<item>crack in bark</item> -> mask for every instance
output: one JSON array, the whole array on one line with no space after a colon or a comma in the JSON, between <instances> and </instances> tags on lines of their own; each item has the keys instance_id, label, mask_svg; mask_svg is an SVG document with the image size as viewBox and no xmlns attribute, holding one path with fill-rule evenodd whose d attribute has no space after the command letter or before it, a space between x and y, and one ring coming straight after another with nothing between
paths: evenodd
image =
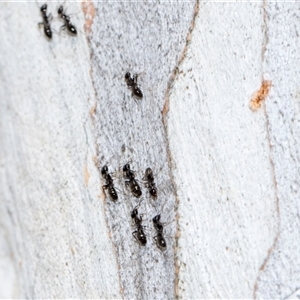
<instances>
[{"instance_id":1,"label":"crack in bark","mask_svg":"<svg viewBox=\"0 0 300 300\"><path fill-rule=\"evenodd\" d=\"M179 68L180 66L183 62L186 56L186 55L188 48L189 43L190 44L191 40L191 36L195 26L196 17L198 16L200 3L199 4L199 0L196 0L194 9L194 13L192 19L191 24L188 31L186 39L186 43L177 63L172 72L167 85L167 89L166 90L164 100L165 98L165 103L162 111L163 119L164 126L166 127L166 122L165 118L168 113L169 109L169 95L173 84L179 73Z\"/></svg>"},{"instance_id":2,"label":"crack in bark","mask_svg":"<svg viewBox=\"0 0 300 300\"><path fill-rule=\"evenodd\" d=\"M196 0L194 8L194 12L186 38L186 42L182 52L177 63L174 68L170 76L167 86L164 99L165 101L162 112L162 118L165 134L167 147L167 151L168 165L170 172L170 176L172 184L175 188L175 210L176 230L174 247L175 281L174 285L175 291L174 290L176 299L180 299L179 290L179 279L180 267L179 260L177 254L179 246L178 243L181 234L180 229L179 221L180 217L178 212L179 200L177 193L177 189L174 177L173 171L174 162L170 148L168 133L167 117L169 110L170 92L174 82L179 74L179 69L180 65L184 62L189 45L191 41L191 36L196 24L196 19L199 13L200 0Z\"/></svg>"},{"instance_id":3,"label":"crack in bark","mask_svg":"<svg viewBox=\"0 0 300 300\"><path fill-rule=\"evenodd\" d=\"M259 280L261 274L265 269L270 259L272 254L276 248L279 239L281 223L279 201L277 184L275 172L275 166L271 154L272 148L270 136L270 124L268 116L266 109L266 103L264 106L264 112L266 119L266 123L267 139L269 144L270 154L269 152L270 157L271 169L272 169L275 191L276 199L276 208L278 220L278 224L277 233L272 245L269 249L266 257L263 263L259 269L257 277L254 285L253 294L253 298L257 300L257 295ZM263 74L264 68L265 54L268 42L269 42L269 32L267 12L267 0L263 0L263 14L264 34L264 38L262 48L262 55L261 60L262 64L261 68L262 78L262 82L264 82Z\"/></svg>"}]
</instances>

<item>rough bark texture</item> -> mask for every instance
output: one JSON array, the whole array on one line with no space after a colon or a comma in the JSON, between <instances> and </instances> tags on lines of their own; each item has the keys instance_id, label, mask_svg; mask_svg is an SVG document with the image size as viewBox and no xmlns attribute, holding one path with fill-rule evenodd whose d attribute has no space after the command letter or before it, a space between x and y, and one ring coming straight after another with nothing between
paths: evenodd
<instances>
[{"instance_id":1,"label":"rough bark texture","mask_svg":"<svg viewBox=\"0 0 300 300\"><path fill-rule=\"evenodd\" d=\"M299 4L266 2L247 3L195 2L90 2L64 4L78 30L76 38L59 32L62 23L56 19L51 23L56 32L49 42L37 24L41 19L39 8L43 3L1 3L0 34L0 141L0 298L122 298L126 299L273 298L299 298L299 185L300 98L299 85ZM127 161L132 166L143 189L143 200L135 199L124 187L121 169ZM114 174L114 180L120 199L115 203L103 194L100 168L107 163ZM140 203L138 210L142 214L148 241L145 247L139 245L132 235L131 210ZM162 252L156 248L152 219L158 212L165 223L167 250ZM146 166L154 170L159 195L156 201L151 200L142 180ZM142 100L134 99L124 80L125 71L141 73L137 81L144 95ZM49 3L47 12L57 16L58 3Z\"/></svg>"},{"instance_id":2,"label":"rough bark texture","mask_svg":"<svg viewBox=\"0 0 300 300\"><path fill-rule=\"evenodd\" d=\"M263 109L255 113L249 107L251 94L258 89L263 76L261 50L264 37L262 33L263 17L260 3L243 4L243 10L240 3L208 3L200 7L185 58L179 68L178 75L170 92L170 110L168 118L168 135L170 139L170 151L173 157L174 176L178 190L178 199L177 214L179 219L178 226L180 237L178 244L179 293L184 298L251 298L259 269L272 245L277 233L277 204L267 131L267 122ZM218 22L212 23L213 15L218 15ZM195 60L200 67L194 67Z\"/></svg>"},{"instance_id":3,"label":"rough bark texture","mask_svg":"<svg viewBox=\"0 0 300 300\"><path fill-rule=\"evenodd\" d=\"M144 189L144 195L138 210L144 214L144 224L148 233L148 245L144 247L138 245L131 235L135 228L131 226L130 212L140 202L128 192L124 191L118 204L106 201L106 216L116 249L123 295L127 299L173 299L175 277L173 248L176 224L174 220L174 211L175 199L168 165L167 146L161 111L164 105L164 94L171 73L185 44L186 35L193 15L194 3L179 3L173 6L166 3L161 4L148 2L142 3L106 3L98 2L95 6L96 12L90 40L92 56L92 76L98 102L94 117L98 154L98 163L102 166L109 160L111 170L117 170L130 160L132 168L137 171L136 178L141 179L146 168L150 166L157 175L155 179L158 189L158 198L155 202L149 198L149 194ZM152 238L157 234L153 231L152 218L160 212L163 222L172 222L165 227L164 233L167 237L167 251L161 254ZM137 78L144 95L142 100L134 100L124 80L124 76L127 71L133 73L144 73ZM122 178L118 183L118 187L124 186Z\"/></svg>"}]
</instances>

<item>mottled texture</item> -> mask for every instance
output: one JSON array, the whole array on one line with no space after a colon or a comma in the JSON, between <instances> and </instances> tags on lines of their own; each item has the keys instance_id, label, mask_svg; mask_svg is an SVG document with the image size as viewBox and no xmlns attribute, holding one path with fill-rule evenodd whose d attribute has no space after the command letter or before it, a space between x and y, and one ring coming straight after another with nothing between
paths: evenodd
<instances>
[{"instance_id":1,"label":"mottled texture","mask_svg":"<svg viewBox=\"0 0 300 300\"><path fill-rule=\"evenodd\" d=\"M131 224L130 212L138 202L128 191L124 191L124 180L120 177L115 179L116 185L120 191L120 199L118 203L112 203L108 197L107 201L106 212L118 258L123 294L126 299L138 298L145 299L173 299L175 288L174 255L173 248L175 237L174 205L175 201L168 165L167 146L161 111L164 104L164 95L171 75L185 46L186 36L193 16L194 2L160 3L146 2L119 2L105 3L99 2L95 4L97 13L93 23L90 39L92 55L92 76L97 97L97 105L94 118L97 139L99 166L103 166L108 160L111 171L116 171L129 161L132 168L137 171L136 176L140 181L147 167L151 167L156 175L158 198L155 202L151 200L147 191L143 188L143 199L138 211L144 214L144 223L148 240L146 247L139 246L132 236L134 228ZM167 250L164 254L158 250L153 239L156 234L153 229L152 218L161 211L163 223L173 221L165 227ZM142 100L134 99L125 82L124 76L127 71L133 73L143 73L138 78L138 83L144 95Z\"/></svg>"},{"instance_id":2,"label":"mottled texture","mask_svg":"<svg viewBox=\"0 0 300 300\"><path fill-rule=\"evenodd\" d=\"M299 289L300 277L300 218L299 214L300 206L300 130L300 86L299 82L300 48L300 41L299 37L300 29L300 3L277 3L271 2L266 4L266 20L268 41L264 61L264 71L272 81L272 87L270 91L269 99L266 103L266 108L272 160L274 163L277 192L280 216L280 223L278 239L270 253L258 280L256 298L277 298L284 299Z\"/></svg>"},{"instance_id":3,"label":"mottled texture","mask_svg":"<svg viewBox=\"0 0 300 300\"><path fill-rule=\"evenodd\" d=\"M89 52L86 39L82 31L83 25L83 14L77 14L72 17L79 30L78 36L73 38L65 34L54 34L51 42L45 39L43 29L38 27L41 17L38 5L34 3L0 3L0 10L4 13L0 20L1 43L0 89L1 108L0 113L0 187L1 193L0 212L1 218L0 253L1 271L0 296L27 298L120 298L116 260L105 219L104 206L98 196L101 193L99 175L93 161L95 154L95 143L89 110L95 101L93 89L89 74L90 67ZM66 6L68 13L80 11L80 4L70 4ZM56 15L57 4L48 4L48 12ZM57 33L62 23L56 20L51 23Z\"/></svg>"},{"instance_id":4,"label":"mottled texture","mask_svg":"<svg viewBox=\"0 0 300 300\"><path fill-rule=\"evenodd\" d=\"M166 120L172 156L174 176L178 194L177 210L179 239L177 251L179 280L178 294L184 299L217 298L235 299L252 297L259 270L273 244L278 231L278 218L274 176L270 154L267 129L267 121L263 110L254 113L249 107L249 101L253 92L259 89L263 77L261 51L264 41L262 3L208 3L201 3L185 58L180 66L169 96L169 112Z\"/></svg>"},{"instance_id":5,"label":"mottled texture","mask_svg":"<svg viewBox=\"0 0 300 300\"><path fill-rule=\"evenodd\" d=\"M66 4L66 8L78 30L77 38L59 32L62 23L56 19L58 3L48 3L48 13L53 13L53 36L51 42L45 38L43 29L36 24L42 20L39 8L43 3L0 3L0 37L0 294L1 298L85 298L164 299L235 298L299 298L299 133L300 91L297 83L299 76L299 3L247 2L161 2L88 2ZM139 201L126 192L120 170L127 161L134 169L143 191L143 198L138 209L143 218L148 241L145 248L134 241L130 212ZM114 203L104 195L102 188L104 181L99 170L107 161L119 194L119 201ZM168 249L163 254L155 245L152 218L160 211ZM124 80L125 71L140 73L138 83L144 95L142 100L134 99ZM154 203L141 180L147 166L153 169L159 197ZM250 99L266 80L272 81L268 95L258 99L261 105L255 112L249 108Z\"/></svg>"}]
</instances>

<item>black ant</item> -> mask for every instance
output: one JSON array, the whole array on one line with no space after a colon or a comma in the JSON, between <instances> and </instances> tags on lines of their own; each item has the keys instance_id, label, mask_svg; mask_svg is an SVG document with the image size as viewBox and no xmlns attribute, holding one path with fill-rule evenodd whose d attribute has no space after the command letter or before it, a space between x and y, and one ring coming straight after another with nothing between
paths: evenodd
<instances>
[{"instance_id":1,"label":"black ant","mask_svg":"<svg viewBox=\"0 0 300 300\"><path fill-rule=\"evenodd\" d=\"M39 26L43 25L44 27L44 32L46 36L50 39L52 38L52 32L50 24L51 19L52 21L52 16L50 13L47 17L47 5L46 3L42 5L40 9L42 15L43 21L43 22L38 23Z\"/></svg>"},{"instance_id":2,"label":"black ant","mask_svg":"<svg viewBox=\"0 0 300 300\"><path fill-rule=\"evenodd\" d=\"M145 246L147 242L147 240L146 236L144 232L144 226L142 226L142 214L139 218L138 213L137 207L135 207L131 213L131 217L134 221L135 224L137 228L138 229L133 232L132 233L133 237L138 241L140 245Z\"/></svg>"},{"instance_id":3,"label":"black ant","mask_svg":"<svg viewBox=\"0 0 300 300\"><path fill-rule=\"evenodd\" d=\"M125 77L125 81L128 87L129 88L130 88L132 92L132 96L136 97L137 99L141 99L143 98L143 94L141 90L138 86L137 83L137 79L138 75L136 74L135 73L132 77L131 74L128 72L126 72Z\"/></svg>"},{"instance_id":4,"label":"black ant","mask_svg":"<svg viewBox=\"0 0 300 300\"><path fill-rule=\"evenodd\" d=\"M130 167L129 163L127 163L123 166L123 170L124 178L127 179L133 178L135 177L135 173L134 171L130 169Z\"/></svg>"},{"instance_id":5,"label":"black ant","mask_svg":"<svg viewBox=\"0 0 300 300\"><path fill-rule=\"evenodd\" d=\"M142 223L142 214L139 218L138 215L138 210L137 208L138 206L134 208L131 213L131 217L134 221L136 226L140 226Z\"/></svg>"},{"instance_id":6,"label":"black ant","mask_svg":"<svg viewBox=\"0 0 300 300\"><path fill-rule=\"evenodd\" d=\"M130 190L134 197L139 198L142 196L142 192L140 187L136 179L135 180L135 175L134 171L130 169L130 165L128 163L124 165L123 170L124 178L126 179L125 182L125 186L130 189Z\"/></svg>"},{"instance_id":7,"label":"black ant","mask_svg":"<svg viewBox=\"0 0 300 300\"><path fill-rule=\"evenodd\" d=\"M145 172L145 174L143 178L146 183L147 184L145 184L148 189L149 192L152 198L155 200L157 199L157 191L156 184L154 182L154 176L151 168L149 167L148 167Z\"/></svg>"},{"instance_id":8,"label":"black ant","mask_svg":"<svg viewBox=\"0 0 300 300\"><path fill-rule=\"evenodd\" d=\"M68 32L72 35L77 35L77 31L75 26L71 23L70 18L70 16L66 15L64 12L63 6L61 4L58 9L58 14L62 20L63 20L65 24L61 26L61 29L63 29L67 28Z\"/></svg>"},{"instance_id":9,"label":"black ant","mask_svg":"<svg viewBox=\"0 0 300 300\"><path fill-rule=\"evenodd\" d=\"M158 214L152 219L154 227L157 233L157 234L154 238L155 241L158 248L163 251L166 250L167 245L164 237L163 236L163 223L160 222L160 214Z\"/></svg>"},{"instance_id":10,"label":"black ant","mask_svg":"<svg viewBox=\"0 0 300 300\"><path fill-rule=\"evenodd\" d=\"M159 232L163 233L163 223L160 222L160 219L161 215L159 214L157 215L152 219L154 227L157 232Z\"/></svg>"},{"instance_id":11,"label":"black ant","mask_svg":"<svg viewBox=\"0 0 300 300\"><path fill-rule=\"evenodd\" d=\"M118 200L118 195L114 186L112 177L111 176L108 172L108 168L106 164L105 166L102 167L101 172L103 178L105 179L106 183L106 184L102 186L104 193L106 189L107 189L110 196L113 202Z\"/></svg>"}]
</instances>

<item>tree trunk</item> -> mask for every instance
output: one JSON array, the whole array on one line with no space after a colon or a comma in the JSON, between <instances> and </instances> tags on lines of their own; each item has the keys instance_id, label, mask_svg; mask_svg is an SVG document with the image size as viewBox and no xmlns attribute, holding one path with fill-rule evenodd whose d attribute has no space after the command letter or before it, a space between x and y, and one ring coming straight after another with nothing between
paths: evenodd
<instances>
[{"instance_id":1,"label":"tree trunk","mask_svg":"<svg viewBox=\"0 0 300 300\"><path fill-rule=\"evenodd\" d=\"M101 2L65 3L64 7L78 31L76 36L70 36L57 15L58 3L48 3L47 14L52 13L53 37L49 40L45 37L40 8L43 3L1 3L0 136L0 215L0 298L116 298L131 299L276 298L299 297L300 263L299 209L300 163L299 147L300 139L299 41L298 33L300 12L298 3L255 2L251 3L191 2L140 2ZM132 168L144 195L136 199L124 181L122 169L127 162ZM136 206L142 218L142 228L147 238L147 246L141 246L130 214ZM120 199L112 201L100 170L106 163ZM151 219L160 213L167 247L164 252L157 247L158 236ZM143 177L147 167L152 167L158 192L157 200L151 198ZM124 79L125 72L138 75L137 83L143 94L142 100L133 96Z\"/></svg>"}]
</instances>

